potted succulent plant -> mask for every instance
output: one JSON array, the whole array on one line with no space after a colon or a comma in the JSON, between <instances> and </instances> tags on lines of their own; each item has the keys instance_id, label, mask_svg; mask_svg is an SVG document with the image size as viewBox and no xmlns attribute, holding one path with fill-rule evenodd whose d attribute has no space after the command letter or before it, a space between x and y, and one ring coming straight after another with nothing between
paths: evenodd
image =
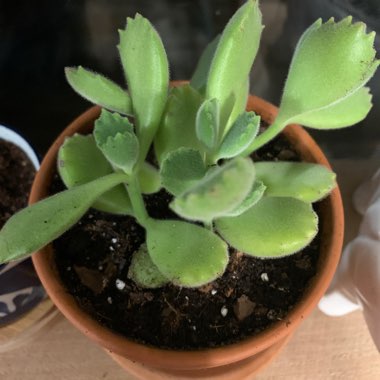
<instances>
[{"instance_id":1,"label":"potted succulent plant","mask_svg":"<svg viewBox=\"0 0 380 380\"><path fill-rule=\"evenodd\" d=\"M208 46L190 83L178 83L170 90L168 63L161 40L149 21L137 14L120 33L119 51L128 87L128 92L106 78L81 67L66 69L67 80L78 93L103 108L92 108L72 123L55 142L45 158L34 184L31 201L36 202L10 219L0 233L1 261L9 261L39 251L34 260L38 272L53 301L76 326L116 355L117 359L144 378L154 378L149 367L160 368L164 378L171 374L177 378L186 374L214 377L223 373L233 378L242 378L267 362L284 344L303 317L311 311L327 288L339 259L343 227L341 203L333 175L322 153L308 135L294 123L321 129L341 128L364 119L371 107L371 97L365 85L378 66L373 47L374 34L366 34L364 24L352 24L350 17L339 22L318 20L303 34L294 55L279 110L258 98L248 96L248 75L258 47L262 28L258 1L248 0L233 16L221 36ZM273 305L291 298L295 301L282 311L263 305L263 298ZM293 278L288 269L281 269L277 279L272 279L272 270L288 264L294 268ZM302 291L293 297L291 288L303 277ZM54 176L57 170L67 190L58 192L61 186ZM201 305L191 317L184 312L197 303ZM263 314L267 322L264 326L254 326ZM205 323L211 311L214 323ZM255 293L260 288L264 290L261 296Z\"/></svg>"}]
</instances>

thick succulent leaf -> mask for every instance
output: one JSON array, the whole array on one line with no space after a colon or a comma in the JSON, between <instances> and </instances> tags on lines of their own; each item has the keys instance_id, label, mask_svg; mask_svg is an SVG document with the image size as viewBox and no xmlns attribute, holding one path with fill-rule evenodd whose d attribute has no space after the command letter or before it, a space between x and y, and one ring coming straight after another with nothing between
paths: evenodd
<instances>
[{"instance_id":1,"label":"thick succulent leaf","mask_svg":"<svg viewBox=\"0 0 380 380\"><path fill-rule=\"evenodd\" d=\"M100 148L107 159L111 162L113 166L122 170L126 173L130 174L138 158L139 148L139 144L136 135L128 132L123 133L125 134L118 133L114 136L108 138L106 143L100 146Z\"/></svg>"},{"instance_id":2,"label":"thick succulent leaf","mask_svg":"<svg viewBox=\"0 0 380 380\"><path fill-rule=\"evenodd\" d=\"M225 215L238 206L246 198L252 187L255 176L255 172L253 164L250 159L237 158L213 170L201 180L193 187L176 198L171 202L170 207L179 215L190 220L197 220L209 223L214 219Z\"/></svg>"},{"instance_id":3,"label":"thick succulent leaf","mask_svg":"<svg viewBox=\"0 0 380 380\"><path fill-rule=\"evenodd\" d=\"M124 117L116 113L109 112L103 109L99 118L95 121L94 134L98 146L105 144L110 136L116 136L117 132L122 134L128 132L133 133L134 131L133 125L132 125L127 117Z\"/></svg>"},{"instance_id":4,"label":"thick succulent leaf","mask_svg":"<svg viewBox=\"0 0 380 380\"><path fill-rule=\"evenodd\" d=\"M251 190L244 200L243 200L241 204L236 207L236 208L229 212L227 216L231 217L240 215L241 214L246 211L253 206L261 199L264 194L266 187L261 181L256 180L253 185Z\"/></svg>"},{"instance_id":5,"label":"thick succulent leaf","mask_svg":"<svg viewBox=\"0 0 380 380\"><path fill-rule=\"evenodd\" d=\"M361 121L366 117L372 106L371 98L372 98L368 87L362 87L351 95L339 102L328 107L314 111L309 112L299 115L294 118L294 122L317 129L337 129L353 125Z\"/></svg>"},{"instance_id":6,"label":"thick succulent leaf","mask_svg":"<svg viewBox=\"0 0 380 380\"><path fill-rule=\"evenodd\" d=\"M64 191L32 205L15 214L9 219L0 232L0 263L22 258L30 254L44 246L62 234L78 221L83 214L89 209L97 198L102 194L119 184L126 181L129 178L124 174L118 173L114 173L85 184Z\"/></svg>"},{"instance_id":7,"label":"thick succulent leaf","mask_svg":"<svg viewBox=\"0 0 380 380\"><path fill-rule=\"evenodd\" d=\"M232 97L236 99L236 95L233 93L237 86L242 86L246 81L258 49L262 29L261 18L261 13L258 7L258 1L254 0L248 0L234 15L230 20L224 30L216 50L209 72L206 91L206 96L208 99L217 98L220 102L222 115L226 114L225 109L232 107L229 103Z\"/></svg>"},{"instance_id":8,"label":"thick succulent leaf","mask_svg":"<svg viewBox=\"0 0 380 380\"><path fill-rule=\"evenodd\" d=\"M160 175L157 169L153 166L146 162L144 162L141 166L138 174L138 178L141 190L145 194L149 194L154 193L160 190L161 186L161 180Z\"/></svg>"},{"instance_id":9,"label":"thick succulent leaf","mask_svg":"<svg viewBox=\"0 0 380 380\"><path fill-rule=\"evenodd\" d=\"M220 39L220 35L218 35L207 45L199 60L196 68L190 82L191 87L192 87L200 92L204 92L206 85L210 66Z\"/></svg>"},{"instance_id":10,"label":"thick succulent leaf","mask_svg":"<svg viewBox=\"0 0 380 380\"><path fill-rule=\"evenodd\" d=\"M155 138L155 151L159 162L162 162L167 153L174 151L181 147L186 147L198 150L202 150L202 145L197 138L194 126L195 125L197 112L202 102L202 96L188 85L173 88L169 97L167 107L162 122Z\"/></svg>"},{"instance_id":11,"label":"thick succulent leaf","mask_svg":"<svg viewBox=\"0 0 380 380\"><path fill-rule=\"evenodd\" d=\"M197 137L207 148L212 149L215 145L217 141L219 129L219 104L217 99L206 99L202 104L199 109L196 118L196 133Z\"/></svg>"},{"instance_id":12,"label":"thick succulent leaf","mask_svg":"<svg viewBox=\"0 0 380 380\"><path fill-rule=\"evenodd\" d=\"M132 115L132 106L130 98L127 92L115 83L103 76L79 66L80 67L69 67L65 68L66 79L73 89L80 95L91 102L113 111L123 114Z\"/></svg>"},{"instance_id":13,"label":"thick succulent leaf","mask_svg":"<svg viewBox=\"0 0 380 380\"><path fill-rule=\"evenodd\" d=\"M270 197L263 197L258 203L239 216L222 218L215 221L215 225L217 230L220 234L230 245L243 252L250 255L265 258L274 258L289 255L300 250L310 243L317 233L318 227L318 218L312 208L311 204L292 198Z\"/></svg>"},{"instance_id":14,"label":"thick succulent leaf","mask_svg":"<svg viewBox=\"0 0 380 380\"><path fill-rule=\"evenodd\" d=\"M157 267L153 262L147 250L146 244L142 244L138 250L134 252L132 258L131 263L129 267L128 273L128 277L132 280L139 286L143 288L158 288L163 286L168 283L168 279L159 271Z\"/></svg>"},{"instance_id":15,"label":"thick succulent leaf","mask_svg":"<svg viewBox=\"0 0 380 380\"><path fill-rule=\"evenodd\" d=\"M125 30L119 30L120 42L118 47L122 64L126 78L133 106L133 110L137 121L137 125L140 130L146 128L150 130L155 130L158 126L166 103L169 80L169 74L167 57L161 40L158 34L149 21L137 13L134 19L128 18Z\"/></svg>"},{"instance_id":16,"label":"thick succulent leaf","mask_svg":"<svg viewBox=\"0 0 380 380\"><path fill-rule=\"evenodd\" d=\"M147 241L148 251L152 260L162 274L173 283L180 286L189 287L197 287L212 281L223 274L228 262L228 249L227 244L214 233L202 227L187 222L174 220L166 220L164 221L152 220L147 230Z\"/></svg>"},{"instance_id":17,"label":"thick succulent leaf","mask_svg":"<svg viewBox=\"0 0 380 380\"><path fill-rule=\"evenodd\" d=\"M250 83L250 79L248 76L245 81L241 84L236 84L234 91L234 104L232 109L229 115L227 124L224 130L224 135L226 134L238 117L240 115L246 110L247 102L249 93Z\"/></svg>"},{"instance_id":18,"label":"thick succulent leaf","mask_svg":"<svg viewBox=\"0 0 380 380\"><path fill-rule=\"evenodd\" d=\"M243 112L236 120L222 142L222 143L217 154L217 159L224 158L229 158L234 157L238 155L244 151L252 142L256 136L259 130L260 124L260 116L258 116L253 112Z\"/></svg>"},{"instance_id":19,"label":"thick succulent leaf","mask_svg":"<svg viewBox=\"0 0 380 380\"><path fill-rule=\"evenodd\" d=\"M61 147L58 154L58 171L64 183L69 189L92 181L96 179L113 173L114 171L111 165L97 147L93 135L89 135L85 136L77 134L66 139ZM131 206L128 194L124 185L119 185L99 196L92 206L97 209L103 211L118 214L132 214Z\"/></svg>"},{"instance_id":20,"label":"thick succulent leaf","mask_svg":"<svg viewBox=\"0 0 380 380\"><path fill-rule=\"evenodd\" d=\"M107 159L113 166L122 170L127 173L131 172L138 158L139 148L139 142L128 119L117 114L103 110L99 119L95 121L94 135L97 145Z\"/></svg>"},{"instance_id":21,"label":"thick succulent leaf","mask_svg":"<svg viewBox=\"0 0 380 380\"><path fill-rule=\"evenodd\" d=\"M162 184L168 191L174 195L180 195L195 185L206 173L206 168L199 151L189 148L181 148L168 154L162 163L160 172Z\"/></svg>"},{"instance_id":22,"label":"thick succulent leaf","mask_svg":"<svg viewBox=\"0 0 380 380\"><path fill-rule=\"evenodd\" d=\"M265 184L266 188L265 194L269 196L284 197L291 197L299 199L306 202L314 202L327 196L336 185L335 179L337 175L324 166L316 164L292 162L259 162L255 164L257 178Z\"/></svg>"},{"instance_id":23,"label":"thick succulent leaf","mask_svg":"<svg viewBox=\"0 0 380 380\"><path fill-rule=\"evenodd\" d=\"M352 17L348 17L337 23L332 19L323 24L318 20L304 33L297 46L290 68L285 87L277 120L283 123L297 120L304 113L323 109L332 106L330 117L339 118L342 109L336 105L342 102L361 88L373 75L380 62L374 58L376 53L373 47L375 33L365 34L365 24L361 23L351 24ZM346 115L345 118L354 119L357 111L355 106L352 115ZM352 112L348 107L344 107L347 113ZM338 111L337 115L333 114L333 109Z\"/></svg>"}]
</instances>

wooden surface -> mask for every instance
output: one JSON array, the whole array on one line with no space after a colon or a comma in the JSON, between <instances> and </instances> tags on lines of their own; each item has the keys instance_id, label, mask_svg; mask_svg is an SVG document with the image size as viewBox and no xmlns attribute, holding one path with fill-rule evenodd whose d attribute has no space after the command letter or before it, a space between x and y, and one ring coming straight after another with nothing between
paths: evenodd
<instances>
[{"instance_id":1,"label":"wooden surface","mask_svg":"<svg viewBox=\"0 0 380 380\"><path fill-rule=\"evenodd\" d=\"M0 353L16 348L33 339L36 334L48 324L59 312L49 298L46 298L33 309L15 322L0 328Z\"/></svg>"},{"instance_id":2,"label":"wooden surface","mask_svg":"<svg viewBox=\"0 0 380 380\"><path fill-rule=\"evenodd\" d=\"M380 356L371 339L361 313L356 312L341 318L330 318L315 310L311 316L304 321L282 353L255 379L260 380L333 380L338 379L351 380L380 380ZM78 332L62 317L57 318L32 341L17 349L0 354L0 380L133 380L110 359L108 355ZM338 173L345 201L347 216L347 240L354 236L359 220L349 203L353 190L364 178L368 178L379 164L379 160L355 161L340 160L334 162L334 168Z\"/></svg>"}]
</instances>

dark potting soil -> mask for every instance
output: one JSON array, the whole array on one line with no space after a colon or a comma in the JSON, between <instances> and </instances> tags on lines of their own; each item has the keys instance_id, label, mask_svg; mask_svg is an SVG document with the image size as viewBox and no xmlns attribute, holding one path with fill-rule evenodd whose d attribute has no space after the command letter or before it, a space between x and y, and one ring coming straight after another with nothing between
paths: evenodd
<instances>
[{"instance_id":1,"label":"dark potting soil","mask_svg":"<svg viewBox=\"0 0 380 380\"><path fill-rule=\"evenodd\" d=\"M131 255L144 241L144 231L132 218L116 216L90 210L72 229L54 242L58 268L63 281L80 306L103 325L138 342L165 348L184 349L195 349L219 346L235 342L262 331L278 320L286 320L288 313L301 297L315 273L315 269L319 254L319 236L301 252L285 258L270 260L255 259L231 250L229 265L224 275L215 281L198 289L182 288L170 285L157 289L141 289L126 277ZM254 160L298 160L297 156L283 137L279 137L272 143L255 154ZM163 190L156 194L145 197L150 215L160 219L177 217L167 208L172 197ZM56 182L54 192L63 185Z\"/></svg>"},{"instance_id":2,"label":"dark potting soil","mask_svg":"<svg viewBox=\"0 0 380 380\"><path fill-rule=\"evenodd\" d=\"M5 223L14 213L27 205L28 197L35 173L35 170L33 165L25 153L15 145L5 140L0 140L0 229Z\"/></svg>"}]
</instances>

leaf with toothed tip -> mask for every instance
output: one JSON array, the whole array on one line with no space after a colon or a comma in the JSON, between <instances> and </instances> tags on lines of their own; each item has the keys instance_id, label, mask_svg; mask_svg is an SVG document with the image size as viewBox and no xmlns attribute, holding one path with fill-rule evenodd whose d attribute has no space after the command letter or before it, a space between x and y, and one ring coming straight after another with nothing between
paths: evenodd
<instances>
[{"instance_id":1,"label":"leaf with toothed tip","mask_svg":"<svg viewBox=\"0 0 380 380\"><path fill-rule=\"evenodd\" d=\"M128 119L117 114L103 110L99 119L95 120L94 135L98 147L110 163L115 167L120 169L129 174L130 174L138 158L139 148L139 142Z\"/></svg>"},{"instance_id":2,"label":"leaf with toothed tip","mask_svg":"<svg viewBox=\"0 0 380 380\"><path fill-rule=\"evenodd\" d=\"M127 92L119 86L110 80L100 74L91 71L80 66L78 67L66 67L65 70L66 79L73 89L80 95L91 102L113 111L123 114L132 115L132 107L130 98Z\"/></svg>"},{"instance_id":3,"label":"leaf with toothed tip","mask_svg":"<svg viewBox=\"0 0 380 380\"><path fill-rule=\"evenodd\" d=\"M352 17L348 17L337 23L332 19L323 24L319 19L306 30L296 47L285 86L278 116L276 120L279 124L302 123L306 126L321 128L338 128L358 122L365 117L371 107L371 100L367 90L361 89L373 75L380 61L375 58L376 52L373 47L375 36L374 32L366 34L364 24L360 22L352 24Z\"/></svg>"},{"instance_id":4,"label":"leaf with toothed tip","mask_svg":"<svg viewBox=\"0 0 380 380\"><path fill-rule=\"evenodd\" d=\"M58 171L63 182L69 189L84 184L101 177L114 173L113 168L96 145L93 135L82 135L77 134L65 139L64 144L60 147L58 155ZM92 206L97 209L103 211L118 214L132 214L132 210L131 205L127 191L124 185L119 185L98 197Z\"/></svg>"}]
</instances>

